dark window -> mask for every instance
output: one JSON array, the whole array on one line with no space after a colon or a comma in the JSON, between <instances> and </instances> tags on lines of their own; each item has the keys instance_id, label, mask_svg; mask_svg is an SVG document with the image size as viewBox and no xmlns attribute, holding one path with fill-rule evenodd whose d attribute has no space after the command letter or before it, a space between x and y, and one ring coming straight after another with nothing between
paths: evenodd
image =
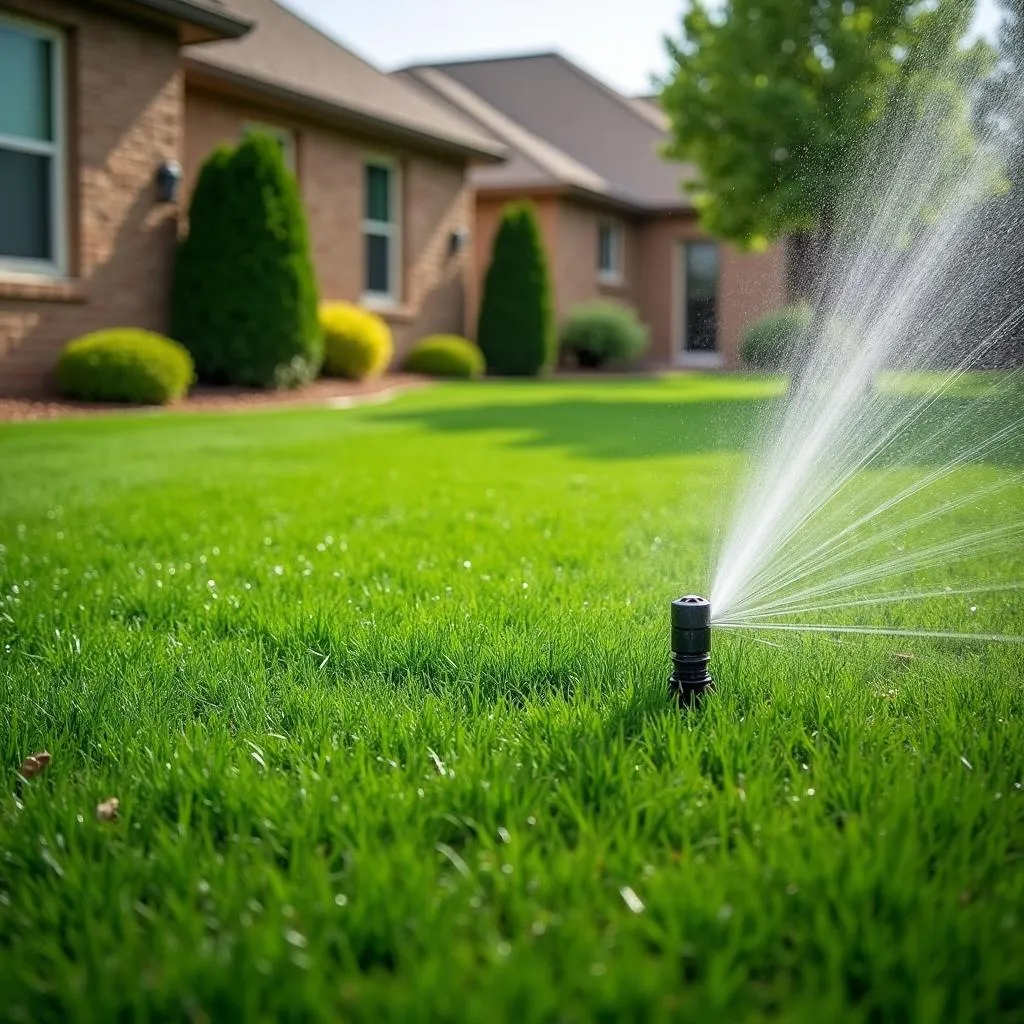
<instances>
[{"instance_id":1,"label":"dark window","mask_svg":"<svg viewBox=\"0 0 1024 1024\"><path fill-rule=\"evenodd\" d=\"M370 164L366 166L366 182L365 189L366 205L365 216L366 220L383 223L389 223L391 219L390 212L390 170L384 166Z\"/></svg>"},{"instance_id":2,"label":"dark window","mask_svg":"<svg viewBox=\"0 0 1024 1024\"><path fill-rule=\"evenodd\" d=\"M715 351L717 347L717 307L719 264L719 251L716 243L688 243L685 248L685 305L684 309L685 325L685 346L687 351Z\"/></svg>"},{"instance_id":3,"label":"dark window","mask_svg":"<svg viewBox=\"0 0 1024 1024\"><path fill-rule=\"evenodd\" d=\"M0 148L0 255L14 258L47 261L53 258L51 218L50 157L7 150Z\"/></svg>"},{"instance_id":4,"label":"dark window","mask_svg":"<svg viewBox=\"0 0 1024 1024\"><path fill-rule=\"evenodd\" d=\"M616 226L610 223L603 223L599 226L598 237L598 271L600 277L615 278L621 276L621 236Z\"/></svg>"},{"instance_id":5,"label":"dark window","mask_svg":"<svg viewBox=\"0 0 1024 1024\"><path fill-rule=\"evenodd\" d=\"M58 163L61 147L58 86L59 36L49 28L0 16L0 261L13 269L53 271L59 261L58 230Z\"/></svg>"},{"instance_id":6,"label":"dark window","mask_svg":"<svg viewBox=\"0 0 1024 1024\"><path fill-rule=\"evenodd\" d=\"M389 256L390 239L386 236L373 234L367 234L365 238L366 248L365 256L366 270L366 291L374 294L387 295L390 291Z\"/></svg>"},{"instance_id":7,"label":"dark window","mask_svg":"<svg viewBox=\"0 0 1024 1024\"><path fill-rule=\"evenodd\" d=\"M396 268L398 257L397 247L400 241L398 218L400 203L396 195L398 183L397 170L383 161L369 160L364 167L364 292L366 296L389 302L397 301L398 272Z\"/></svg>"}]
</instances>

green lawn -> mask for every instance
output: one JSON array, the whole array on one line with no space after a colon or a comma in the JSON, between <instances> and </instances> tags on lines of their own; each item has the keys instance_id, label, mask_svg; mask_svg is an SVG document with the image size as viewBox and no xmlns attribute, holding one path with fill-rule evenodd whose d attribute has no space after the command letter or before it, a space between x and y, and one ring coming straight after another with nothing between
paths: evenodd
<instances>
[{"instance_id":1,"label":"green lawn","mask_svg":"<svg viewBox=\"0 0 1024 1024\"><path fill-rule=\"evenodd\" d=\"M377 407L216 416L144 414L0 427L0 746L5 779L0 815L0 1019L16 1021L238 1020L431 1021L1021 1021L1024 986L1024 648L1014 645L790 634L763 644L743 632L716 632L714 670L720 691L698 714L682 715L666 701L668 601L708 587L711 552L761 410L781 386L758 377L697 377L637 382L445 385ZM989 600L1000 627L1022 629L1024 600L1010 591ZM996 461L963 469L960 487L1020 470ZM48 749L51 767L26 784L16 774L24 756ZM1004 515L1024 515L1024 487L1001 496ZM119 820L96 821L98 802L118 797ZM920 626L942 625L937 604L915 610Z\"/></svg>"}]
</instances>

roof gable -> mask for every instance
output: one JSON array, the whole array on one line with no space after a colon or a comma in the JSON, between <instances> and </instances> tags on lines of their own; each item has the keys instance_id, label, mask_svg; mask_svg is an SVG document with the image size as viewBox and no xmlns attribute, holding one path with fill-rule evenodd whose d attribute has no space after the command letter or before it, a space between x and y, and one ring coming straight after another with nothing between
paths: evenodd
<instances>
[{"instance_id":1,"label":"roof gable","mask_svg":"<svg viewBox=\"0 0 1024 1024\"><path fill-rule=\"evenodd\" d=\"M275 0L229 0L230 11L255 23L249 34L239 39L186 48L186 68L237 81L241 80L299 101L305 100L385 134L393 133L428 144L437 144L485 159L500 159L503 147L491 137L477 130L456 112L440 104L402 80L382 72Z\"/></svg>"},{"instance_id":2,"label":"roof gable","mask_svg":"<svg viewBox=\"0 0 1024 1024\"><path fill-rule=\"evenodd\" d=\"M656 108L638 103L611 88L556 53L541 54L470 61L456 61L409 69L409 73L436 90L466 114L468 105L457 96L460 88L497 112L531 138L558 152L567 163L584 169L594 179L606 184L597 191L640 208L688 207L690 203L680 183L694 172L688 164L668 162L658 151L667 139L667 122ZM495 186L510 182L509 168L490 168L485 179ZM498 127L491 131L521 153L521 145ZM563 176L564 184L576 185L578 180ZM442 76L431 82L428 75Z\"/></svg>"}]
</instances>

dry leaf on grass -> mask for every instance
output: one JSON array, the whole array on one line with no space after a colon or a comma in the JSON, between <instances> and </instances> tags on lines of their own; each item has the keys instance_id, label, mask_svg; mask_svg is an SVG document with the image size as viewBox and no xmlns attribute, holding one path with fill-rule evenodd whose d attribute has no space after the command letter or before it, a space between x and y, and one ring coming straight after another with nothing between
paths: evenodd
<instances>
[{"instance_id":1,"label":"dry leaf on grass","mask_svg":"<svg viewBox=\"0 0 1024 1024\"><path fill-rule=\"evenodd\" d=\"M118 815L119 801L117 797L111 797L97 805L96 812L97 819L102 822L115 821Z\"/></svg>"},{"instance_id":2,"label":"dry leaf on grass","mask_svg":"<svg viewBox=\"0 0 1024 1024\"><path fill-rule=\"evenodd\" d=\"M43 751L26 757L20 768L19 772L23 778L30 779L39 774L47 768L51 760L50 752Z\"/></svg>"}]
</instances>

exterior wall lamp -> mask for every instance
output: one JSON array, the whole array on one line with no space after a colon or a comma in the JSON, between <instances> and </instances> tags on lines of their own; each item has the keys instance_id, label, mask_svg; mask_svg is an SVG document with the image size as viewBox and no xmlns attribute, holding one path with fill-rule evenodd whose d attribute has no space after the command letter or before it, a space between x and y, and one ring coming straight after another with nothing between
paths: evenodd
<instances>
[{"instance_id":1,"label":"exterior wall lamp","mask_svg":"<svg viewBox=\"0 0 1024 1024\"><path fill-rule=\"evenodd\" d=\"M164 160L157 169L155 178L157 190L158 201L165 203L176 203L182 175L182 169L180 163L175 160Z\"/></svg>"},{"instance_id":2,"label":"exterior wall lamp","mask_svg":"<svg viewBox=\"0 0 1024 1024\"><path fill-rule=\"evenodd\" d=\"M452 231L449 237L449 256L457 256L466 247L469 237L469 230L461 226Z\"/></svg>"}]
</instances>

